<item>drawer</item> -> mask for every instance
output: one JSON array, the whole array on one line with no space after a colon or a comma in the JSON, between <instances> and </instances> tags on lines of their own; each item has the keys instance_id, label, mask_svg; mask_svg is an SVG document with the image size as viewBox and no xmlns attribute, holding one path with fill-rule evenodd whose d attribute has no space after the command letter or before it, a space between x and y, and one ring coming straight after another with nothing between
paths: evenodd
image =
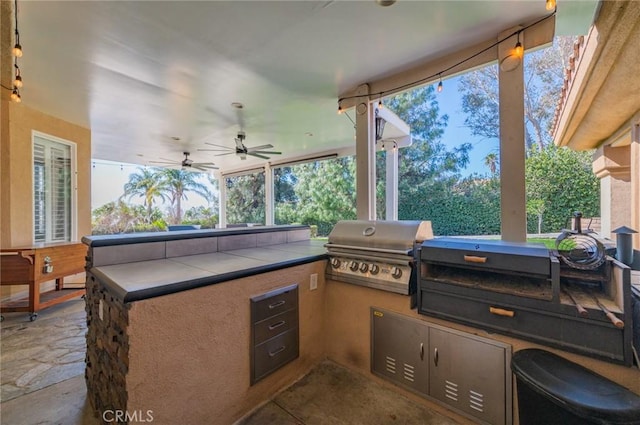
<instances>
[{"instance_id":1,"label":"drawer","mask_svg":"<svg viewBox=\"0 0 640 425\"><path fill-rule=\"evenodd\" d=\"M277 335L297 327L298 325L298 312L297 308L295 308L285 312L268 318L253 325L253 344L257 345Z\"/></svg>"},{"instance_id":2,"label":"drawer","mask_svg":"<svg viewBox=\"0 0 640 425\"><path fill-rule=\"evenodd\" d=\"M504 304L493 303L461 296L429 291L422 289L420 295L420 313L439 317L484 329L490 329L506 334L571 351L595 356L619 362L624 361L624 338L623 331L606 322L579 318L572 316L533 310Z\"/></svg>"},{"instance_id":3,"label":"drawer","mask_svg":"<svg viewBox=\"0 0 640 425\"><path fill-rule=\"evenodd\" d=\"M285 364L297 358L299 354L299 343L298 328L295 328L279 335L255 347L253 352L251 380L252 384L273 372Z\"/></svg>"},{"instance_id":4,"label":"drawer","mask_svg":"<svg viewBox=\"0 0 640 425\"><path fill-rule=\"evenodd\" d=\"M251 298L251 317L253 323L257 323L267 318L297 307L298 303L298 286L296 284L277 289Z\"/></svg>"}]
</instances>

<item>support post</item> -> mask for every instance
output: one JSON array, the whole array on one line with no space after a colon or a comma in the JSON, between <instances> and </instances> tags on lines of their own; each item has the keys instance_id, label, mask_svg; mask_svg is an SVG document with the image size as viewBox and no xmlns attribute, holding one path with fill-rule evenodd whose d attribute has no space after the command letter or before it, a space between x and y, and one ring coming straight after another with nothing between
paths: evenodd
<instances>
[{"instance_id":1,"label":"support post","mask_svg":"<svg viewBox=\"0 0 640 425\"><path fill-rule=\"evenodd\" d=\"M499 66L499 112L500 134L501 230L502 240L513 242L526 242L526 214L525 159L524 91L524 82L523 61L514 69L503 71ZM498 45L498 51L499 63L510 54L517 41L517 36L514 35ZM514 28L498 35L500 39L514 32ZM525 45L524 33L520 33L520 42Z\"/></svg>"},{"instance_id":2,"label":"support post","mask_svg":"<svg viewBox=\"0 0 640 425\"><path fill-rule=\"evenodd\" d=\"M226 228L227 224L226 215L226 196L227 198L226 189L226 177L221 174L218 175L219 189L219 228Z\"/></svg>"},{"instance_id":3,"label":"support post","mask_svg":"<svg viewBox=\"0 0 640 425\"><path fill-rule=\"evenodd\" d=\"M265 175L265 225L274 225L274 187L273 170L268 162L267 164L266 162L264 171Z\"/></svg>"},{"instance_id":4,"label":"support post","mask_svg":"<svg viewBox=\"0 0 640 425\"><path fill-rule=\"evenodd\" d=\"M398 220L398 149L394 144L394 147L386 150L385 156L386 172L386 184L385 188L386 200L386 205L385 220Z\"/></svg>"},{"instance_id":5,"label":"support post","mask_svg":"<svg viewBox=\"0 0 640 425\"><path fill-rule=\"evenodd\" d=\"M369 87L366 83L358 87L355 107L356 115L356 206L357 218L361 220L374 220L376 217L375 183L376 179L375 166L375 130L373 127L374 119L373 114L374 108L371 107L369 96Z\"/></svg>"}]
</instances>

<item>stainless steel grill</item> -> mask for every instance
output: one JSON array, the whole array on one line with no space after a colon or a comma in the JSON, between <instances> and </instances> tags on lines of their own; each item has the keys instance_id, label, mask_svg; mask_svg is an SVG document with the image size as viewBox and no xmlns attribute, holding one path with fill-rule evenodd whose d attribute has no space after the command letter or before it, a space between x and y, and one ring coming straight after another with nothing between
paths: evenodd
<instances>
[{"instance_id":1,"label":"stainless steel grill","mask_svg":"<svg viewBox=\"0 0 640 425\"><path fill-rule=\"evenodd\" d=\"M330 233L326 247L330 256L330 261L326 270L326 277L330 279L407 295L415 293L418 279L416 269L418 250L419 245L425 240L433 238L431 223L427 221L379 221L355 220L338 222Z\"/></svg>"}]
</instances>

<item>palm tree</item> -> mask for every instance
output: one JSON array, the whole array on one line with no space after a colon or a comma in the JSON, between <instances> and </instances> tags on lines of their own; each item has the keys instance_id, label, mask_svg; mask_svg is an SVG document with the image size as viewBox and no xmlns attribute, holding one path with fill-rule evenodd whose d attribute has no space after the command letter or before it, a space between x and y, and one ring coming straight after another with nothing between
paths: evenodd
<instances>
[{"instance_id":1,"label":"palm tree","mask_svg":"<svg viewBox=\"0 0 640 425\"><path fill-rule=\"evenodd\" d=\"M161 173L165 193L168 192L173 213L173 218L174 224L180 224L182 221L182 216L181 199L187 199L187 192L193 192L203 197L208 200L212 195L205 185L196 181L197 174L189 171L178 169L163 169Z\"/></svg>"},{"instance_id":2,"label":"palm tree","mask_svg":"<svg viewBox=\"0 0 640 425\"><path fill-rule=\"evenodd\" d=\"M497 173L498 155L495 153L491 153L487 154L484 161L485 163L489 168L491 175L493 176Z\"/></svg>"},{"instance_id":3,"label":"palm tree","mask_svg":"<svg viewBox=\"0 0 640 425\"><path fill-rule=\"evenodd\" d=\"M128 181L124 186L124 195L130 199L135 196L143 197L147 215L146 219L149 224L151 221L153 206L156 197L166 201L165 188L165 183L157 169L151 169L139 167L136 173L131 174Z\"/></svg>"}]
</instances>

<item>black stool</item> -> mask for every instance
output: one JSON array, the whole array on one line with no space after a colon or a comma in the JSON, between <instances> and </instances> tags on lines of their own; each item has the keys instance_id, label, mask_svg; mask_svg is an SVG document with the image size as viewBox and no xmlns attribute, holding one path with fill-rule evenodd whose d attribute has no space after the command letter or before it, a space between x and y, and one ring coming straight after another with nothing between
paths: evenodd
<instances>
[{"instance_id":1,"label":"black stool","mask_svg":"<svg viewBox=\"0 0 640 425\"><path fill-rule=\"evenodd\" d=\"M511 368L516 377L520 425L578 425L595 424L640 425L640 396L596 373L579 365L545 350L535 349L526 349L517 352L512 356Z\"/></svg>"}]
</instances>

